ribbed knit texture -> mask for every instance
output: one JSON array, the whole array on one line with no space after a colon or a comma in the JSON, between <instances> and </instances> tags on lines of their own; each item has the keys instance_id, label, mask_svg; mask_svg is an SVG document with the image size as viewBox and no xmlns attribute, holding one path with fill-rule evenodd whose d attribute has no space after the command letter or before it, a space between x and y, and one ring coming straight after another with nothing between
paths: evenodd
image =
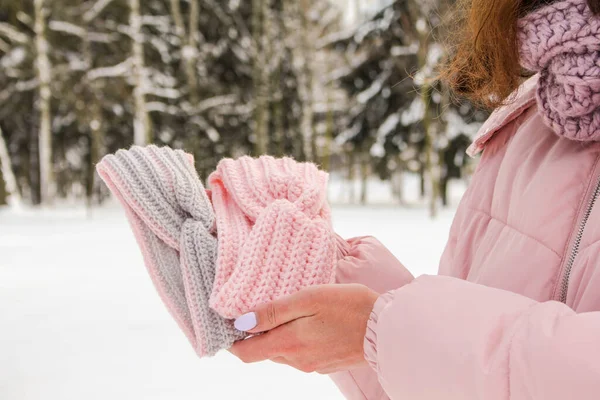
<instances>
[{"instance_id":1,"label":"ribbed knit texture","mask_svg":"<svg viewBox=\"0 0 600 400\"><path fill-rule=\"evenodd\" d=\"M215 282L210 302L211 307L224 317L233 318L253 309L258 305L295 292L307 286L334 282L337 249L336 240L331 227L330 210L326 200L327 174L318 170L315 165L308 163L299 163L289 158L277 159L267 156L257 159L243 157L237 160L226 159L221 161L216 170L209 178L213 204L217 217L218 247L218 262Z\"/></svg>"},{"instance_id":2,"label":"ribbed knit texture","mask_svg":"<svg viewBox=\"0 0 600 400\"><path fill-rule=\"evenodd\" d=\"M573 140L600 140L600 17L593 15L585 0L563 0L543 7L527 15L519 21L519 30L520 54L522 66L528 70L540 73L537 95L538 104L546 123L557 133Z\"/></svg>"},{"instance_id":3,"label":"ribbed knit texture","mask_svg":"<svg viewBox=\"0 0 600 400\"><path fill-rule=\"evenodd\" d=\"M151 146L143 148L135 146L128 151L120 150L114 155L108 155L97 166L98 173L123 206L142 252L149 273L163 301L200 356L214 355L218 350L228 348L236 341L246 336L234 329L232 321L224 319L209 307L209 297L214 283L217 252L217 240L214 235L215 215L205 190L194 168L193 157L181 151Z\"/></svg>"}]
</instances>

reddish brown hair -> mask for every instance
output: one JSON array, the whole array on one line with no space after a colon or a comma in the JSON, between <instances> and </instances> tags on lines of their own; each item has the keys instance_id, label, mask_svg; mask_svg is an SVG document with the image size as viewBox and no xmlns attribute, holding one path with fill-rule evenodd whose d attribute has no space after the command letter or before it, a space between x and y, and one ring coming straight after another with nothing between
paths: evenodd
<instances>
[{"instance_id":1,"label":"reddish brown hair","mask_svg":"<svg viewBox=\"0 0 600 400\"><path fill-rule=\"evenodd\" d=\"M520 17L541 6L554 2L554 0L460 0L453 23L459 30L450 42L458 44L451 50L452 57L441 74L441 78L460 96L465 97L486 108L494 108L506 102L512 92L516 89L527 72L520 68L517 38L517 22ZM589 6L596 14L600 14L600 0L588 0Z\"/></svg>"}]
</instances>

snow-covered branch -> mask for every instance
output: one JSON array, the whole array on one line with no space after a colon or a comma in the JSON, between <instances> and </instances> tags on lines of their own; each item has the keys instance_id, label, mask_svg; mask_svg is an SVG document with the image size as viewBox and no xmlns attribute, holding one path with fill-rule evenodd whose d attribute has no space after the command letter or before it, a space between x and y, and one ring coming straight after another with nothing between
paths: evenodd
<instances>
[{"instance_id":1,"label":"snow-covered branch","mask_svg":"<svg viewBox=\"0 0 600 400\"><path fill-rule=\"evenodd\" d=\"M90 22L96 18L113 0L98 0L88 11L84 13L83 18L85 22Z\"/></svg>"},{"instance_id":2,"label":"snow-covered branch","mask_svg":"<svg viewBox=\"0 0 600 400\"><path fill-rule=\"evenodd\" d=\"M118 39L118 35L116 34L107 33L93 32L88 32L88 37L87 37L90 42L103 43L112 43L117 41Z\"/></svg>"},{"instance_id":3,"label":"snow-covered branch","mask_svg":"<svg viewBox=\"0 0 600 400\"><path fill-rule=\"evenodd\" d=\"M29 36L21 32L9 24L4 22L0 22L0 35L2 35L14 42L22 44L26 44L29 43Z\"/></svg>"},{"instance_id":4,"label":"snow-covered branch","mask_svg":"<svg viewBox=\"0 0 600 400\"><path fill-rule=\"evenodd\" d=\"M198 126L202 129L204 130L208 137L212 142L218 142L220 138L220 135L216 129L212 126L203 118L199 116L196 116L190 120L190 122Z\"/></svg>"},{"instance_id":5,"label":"snow-covered branch","mask_svg":"<svg viewBox=\"0 0 600 400\"><path fill-rule=\"evenodd\" d=\"M8 53L10 50L10 45L1 38L0 39L0 51L6 53Z\"/></svg>"},{"instance_id":6,"label":"snow-covered branch","mask_svg":"<svg viewBox=\"0 0 600 400\"><path fill-rule=\"evenodd\" d=\"M87 79L92 80L103 78L120 77L128 75L132 69L132 60L133 59L129 58L121 63L114 66L97 68L89 71L87 74Z\"/></svg>"},{"instance_id":7,"label":"snow-covered branch","mask_svg":"<svg viewBox=\"0 0 600 400\"><path fill-rule=\"evenodd\" d=\"M391 56L396 57L404 56L409 55L415 55L418 53L419 47L419 43L414 41L411 45L407 46L394 46L392 47L390 52Z\"/></svg>"},{"instance_id":8,"label":"snow-covered branch","mask_svg":"<svg viewBox=\"0 0 600 400\"><path fill-rule=\"evenodd\" d=\"M224 95L222 96L216 96L199 102L197 106L193 109L193 113L197 113L198 114L213 108L218 107L225 105L234 104L237 100L237 95Z\"/></svg>"},{"instance_id":9,"label":"snow-covered branch","mask_svg":"<svg viewBox=\"0 0 600 400\"><path fill-rule=\"evenodd\" d=\"M16 83L15 88L16 90L20 92L24 92L37 89L39 85L39 80L36 78L25 81L20 81Z\"/></svg>"},{"instance_id":10,"label":"snow-covered branch","mask_svg":"<svg viewBox=\"0 0 600 400\"><path fill-rule=\"evenodd\" d=\"M147 102L146 107L147 112L158 112L175 116L180 115L182 111L178 107L165 104L161 102L156 101L154 102Z\"/></svg>"},{"instance_id":11,"label":"snow-covered branch","mask_svg":"<svg viewBox=\"0 0 600 400\"><path fill-rule=\"evenodd\" d=\"M0 58L0 66L7 69L14 68L20 68L22 63L23 63L27 56L27 50L22 46L12 48L4 57Z\"/></svg>"},{"instance_id":12,"label":"snow-covered branch","mask_svg":"<svg viewBox=\"0 0 600 400\"><path fill-rule=\"evenodd\" d=\"M177 89L167 88L154 87L150 86L151 87L143 87L143 94L153 95L158 97L172 99L177 99L181 97L181 93Z\"/></svg>"},{"instance_id":13,"label":"snow-covered branch","mask_svg":"<svg viewBox=\"0 0 600 400\"><path fill-rule=\"evenodd\" d=\"M5 102L11 98L15 91L15 86L14 84L0 91L0 104L4 104Z\"/></svg>"},{"instance_id":14,"label":"snow-covered branch","mask_svg":"<svg viewBox=\"0 0 600 400\"><path fill-rule=\"evenodd\" d=\"M50 30L54 31L68 34L76 36L83 39L86 35L86 30L82 27L76 25L69 22L63 21L51 20L48 26Z\"/></svg>"},{"instance_id":15,"label":"snow-covered branch","mask_svg":"<svg viewBox=\"0 0 600 400\"><path fill-rule=\"evenodd\" d=\"M106 43L110 43L118 40L118 36L115 34L96 32L90 32L85 28L74 24L69 22L53 20L49 22L48 27L51 31L58 32L73 35L82 39L86 39L91 42Z\"/></svg>"},{"instance_id":16,"label":"snow-covered branch","mask_svg":"<svg viewBox=\"0 0 600 400\"><path fill-rule=\"evenodd\" d=\"M31 29L34 29L34 22L30 15L22 11L18 11L20 12L17 12L17 20L23 24Z\"/></svg>"},{"instance_id":17,"label":"snow-covered branch","mask_svg":"<svg viewBox=\"0 0 600 400\"><path fill-rule=\"evenodd\" d=\"M401 122L403 126L408 126L416 123L420 121L424 118L425 114L425 105L421 97L415 97L410 106L403 111L401 115Z\"/></svg>"},{"instance_id":18,"label":"snow-covered branch","mask_svg":"<svg viewBox=\"0 0 600 400\"><path fill-rule=\"evenodd\" d=\"M170 32L170 21L169 17L165 16L142 15L140 19L142 26L152 26L164 32Z\"/></svg>"},{"instance_id":19,"label":"snow-covered branch","mask_svg":"<svg viewBox=\"0 0 600 400\"><path fill-rule=\"evenodd\" d=\"M238 116L249 115L253 112L255 107L253 103L247 103L245 104L238 104L224 105L213 110L214 114L222 116Z\"/></svg>"},{"instance_id":20,"label":"snow-covered branch","mask_svg":"<svg viewBox=\"0 0 600 400\"><path fill-rule=\"evenodd\" d=\"M358 135L362 129L362 122L357 120L350 128L345 130L338 135L335 139L336 145L341 146L343 145Z\"/></svg>"},{"instance_id":21,"label":"snow-covered branch","mask_svg":"<svg viewBox=\"0 0 600 400\"><path fill-rule=\"evenodd\" d=\"M366 103L381 91L385 82L389 78L391 74L389 72L385 72L372 83L367 89L362 92L358 94L356 98L359 103L364 104Z\"/></svg>"},{"instance_id":22,"label":"snow-covered branch","mask_svg":"<svg viewBox=\"0 0 600 400\"><path fill-rule=\"evenodd\" d=\"M370 153L373 157L383 157L385 154L385 150L384 146L387 138L390 134L396 130L399 125L401 121L401 117L400 113L393 113L381 124L377 131L375 143L371 146Z\"/></svg>"}]
</instances>

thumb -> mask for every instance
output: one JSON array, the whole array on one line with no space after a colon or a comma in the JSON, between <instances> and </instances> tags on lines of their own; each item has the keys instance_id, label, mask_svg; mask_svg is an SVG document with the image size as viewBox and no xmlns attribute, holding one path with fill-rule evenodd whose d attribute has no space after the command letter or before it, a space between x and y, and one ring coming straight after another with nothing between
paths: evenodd
<instances>
[{"instance_id":1,"label":"thumb","mask_svg":"<svg viewBox=\"0 0 600 400\"><path fill-rule=\"evenodd\" d=\"M279 326L300 318L312 315L311 311L312 307L307 291L301 291L294 294L286 296L268 303L259 306L252 312L247 313L237 318L234 323L235 328L238 330L251 333L258 333L271 330Z\"/></svg>"}]
</instances>

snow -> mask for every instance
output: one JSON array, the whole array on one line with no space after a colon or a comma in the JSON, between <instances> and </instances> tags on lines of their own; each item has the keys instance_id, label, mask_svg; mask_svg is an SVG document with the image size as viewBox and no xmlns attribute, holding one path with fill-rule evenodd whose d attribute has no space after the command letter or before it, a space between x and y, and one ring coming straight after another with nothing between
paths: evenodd
<instances>
[{"instance_id":1,"label":"snow","mask_svg":"<svg viewBox=\"0 0 600 400\"><path fill-rule=\"evenodd\" d=\"M93 211L90 218L83 209L68 205L60 209L16 212L0 209L0 364L0 391L3 399L36 400L101 400L239 399L342 399L341 395L327 377L316 374L305 374L274 363L243 364L227 352L221 352L215 358L199 360L159 299L144 268L140 254L121 209L112 203L107 207ZM437 221L429 220L425 207L402 208L386 203L366 207L335 205L333 215L335 228L342 236L375 235L416 274L434 273L448 233L453 210L445 210ZM376 202L388 200L390 188L377 180L369 183L369 195ZM332 179L330 198L336 202L345 183ZM414 178L411 185L415 193L419 182Z\"/></svg>"}]
</instances>

